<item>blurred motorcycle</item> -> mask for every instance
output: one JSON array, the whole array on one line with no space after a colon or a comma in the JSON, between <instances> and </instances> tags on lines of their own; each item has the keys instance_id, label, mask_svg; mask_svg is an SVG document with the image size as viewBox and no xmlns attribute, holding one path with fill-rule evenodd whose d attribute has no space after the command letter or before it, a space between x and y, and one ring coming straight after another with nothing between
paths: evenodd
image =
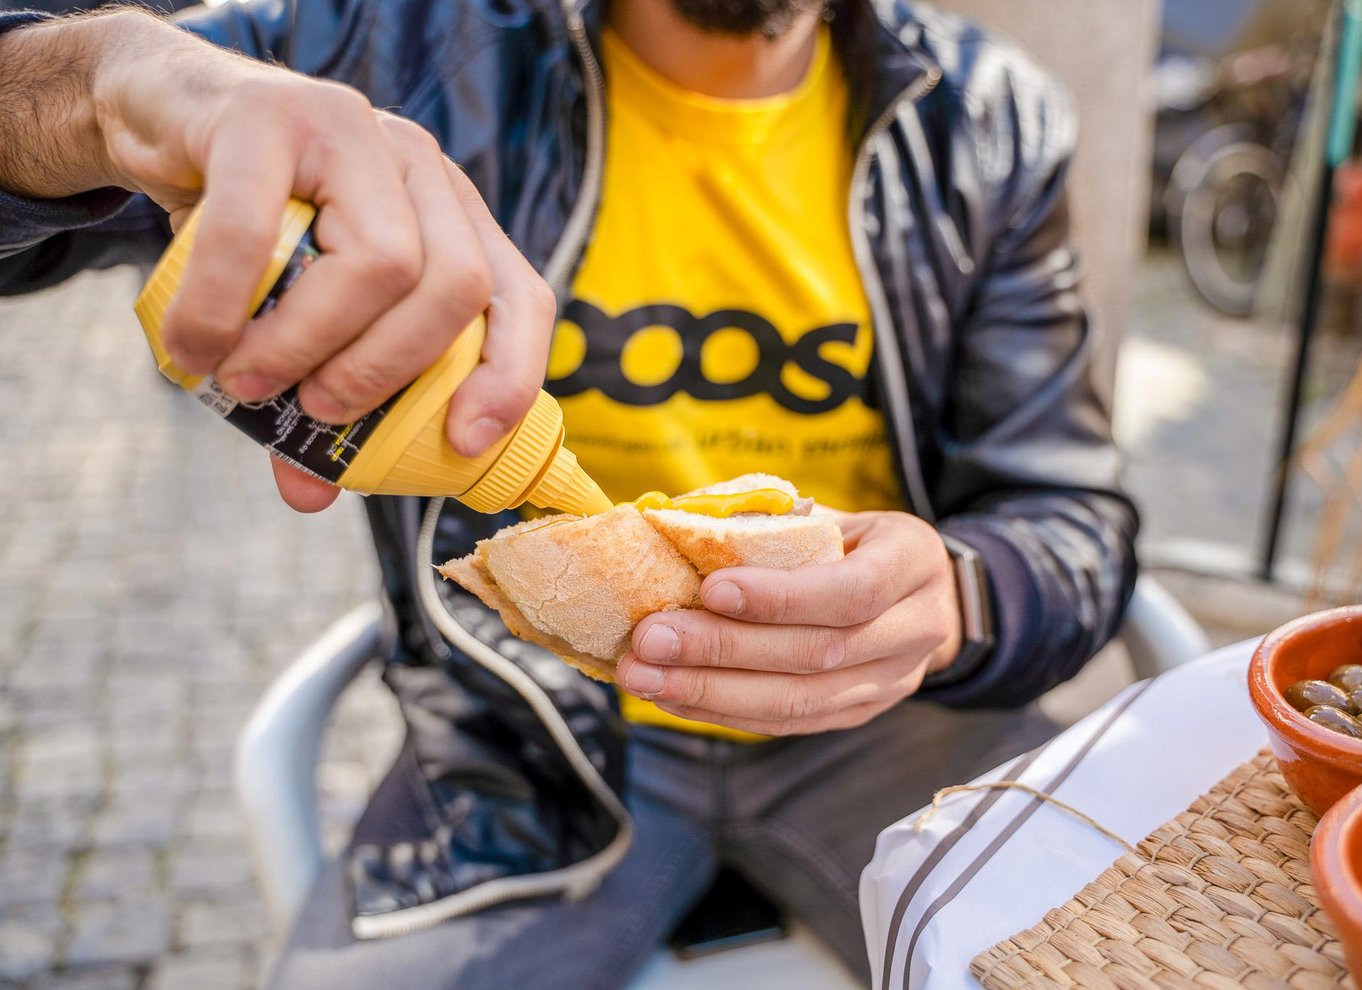
<instances>
[{"instance_id":1,"label":"blurred motorcycle","mask_svg":"<svg viewBox=\"0 0 1362 990\"><path fill-rule=\"evenodd\" d=\"M1165 53L1154 72L1158 107L1155 143L1155 170L1156 230L1160 220L1182 260L1193 287L1208 304L1229 315L1243 317L1253 313L1258 282L1263 269L1294 142L1303 113L1313 56L1299 46L1276 43L1216 58Z\"/></svg>"}]
</instances>

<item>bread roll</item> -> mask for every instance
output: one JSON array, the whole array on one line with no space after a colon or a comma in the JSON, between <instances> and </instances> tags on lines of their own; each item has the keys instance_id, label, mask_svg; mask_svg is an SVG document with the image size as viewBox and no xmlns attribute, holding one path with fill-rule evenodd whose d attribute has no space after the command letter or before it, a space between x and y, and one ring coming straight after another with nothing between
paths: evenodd
<instances>
[{"instance_id":1,"label":"bread roll","mask_svg":"<svg viewBox=\"0 0 1362 990\"><path fill-rule=\"evenodd\" d=\"M842 558L843 552L841 531L836 522L829 516L802 516L742 515L726 518L713 518L673 509L650 509L643 513L645 520L672 543L703 577L725 567L750 566L788 569L813 563L828 563Z\"/></svg>"},{"instance_id":2,"label":"bread roll","mask_svg":"<svg viewBox=\"0 0 1362 990\"><path fill-rule=\"evenodd\" d=\"M787 481L770 475L747 475L686 494L728 494L764 488L784 490L796 501L796 511L782 516L754 512L721 519L675 509L639 510L628 504L591 517L554 517L518 523L477 544L473 554L447 563L439 570L498 611L512 634L551 650L591 677L612 681L617 662L629 649L632 630L643 617L658 611L701 607L699 593L702 577L727 566L791 567L837 560L844 554L840 529L829 516L796 514L811 507Z\"/></svg>"}]
</instances>

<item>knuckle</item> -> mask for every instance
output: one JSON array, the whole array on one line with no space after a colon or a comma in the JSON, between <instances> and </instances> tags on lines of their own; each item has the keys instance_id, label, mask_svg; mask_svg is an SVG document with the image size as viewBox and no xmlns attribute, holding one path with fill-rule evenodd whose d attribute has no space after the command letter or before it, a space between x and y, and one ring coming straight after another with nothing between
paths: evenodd
<instances>
[{"instance_id":1,"label":"knuckle","mask_svg":"<svg viewBox=\"0 0 1362 990\"><path fill-rule=\"evenodd\" d=\"M677 679L683 681L678 700L682 705L691 708L707 708L713 694L713 687L711 678L707 673L701 670L685 670L675 672L680 675Z\"/></svg>"},{"instance_id":2,"label":"knuckle","mask_svg":"<svg viewBox=\"0 0 1362 990\"><path fill-rule=\"evenodd\" d=\"M295 383L316 366L317 359L304 342L276 339L266 348L249 348L253 353L248 357L243 353L243 365L252 369L255 373L283 383Z\"/></svg>"},{"instance_id":3,"label":"knuckle","mask_svg":"<svg viewBox=\"0 0 1362 990\"><path fill-rule=\"evenodd\" d=\"M525 290L528 304L532 313L538 318L547 323L551 322L557 313L557 299L550 285L541 277L536 272L532 272L532 277L527 279Z\"/></svg>"},{"instance_id":4,"label":"knuckle","mask_svg":"<svg viewBox=\"0 0 1362 990\"><path fill-rule=\"evenodd\" d=\"M487 397L482 410L493 417L508 423L518 422L525 414L536 399L539 389L539 383L532 378L525 378L518 369L506 369L502 376L498 379L496 391Z\"/></svg>"},{"instance_id":5,"label":"knuckle","mask_svg":"<svg viewBox=\"0 0 1362 990\"><path fill-rule=\"evenodd\" d=\"M394 298L400 298L409 294L420 281L424 264L424 258L418 239L398 237L382 239L372 236L362 247L365 258L365 274L370 283Z\"/></svg>"},{"instance_id":6,"label":"knuckle","mask_svg":"<svg viewBox=\"0 0 1362 990\"><path fill-rule=\"evenodd\" d=\"M846 657L846 637L837 630L812 626L807 634L802 652L802 668L807 672L817 672L842 665Z\"/></svg>"},{"instance_id":7,"label":"knuckle","mask_svg":"<svg viewBox=\"0 0 1362 990\"><path fill-rule=\"evenodd\" d=\"M362 115L367 119L373 110L370 102L358 89L340 82L328 80L317 83L322 89L324 104L337 114L344 116L357 116Z\"/></svg>"},{"instance_id":8,"label":"knuckle","mask_svg":"<svg viewBox=\"0 0 1362 990\"><path fill-rule=\"evenodd\" d=\"M726 624L719 624L710 634L705 637L705 661L716 666L728 666L734 663L736 648L736 640L734 630Z\"/></svg>"},{"instance_id":9,"label":"knuckle","mask_svg":"<svg viewBox=\"0 0 1362 990\"><path fill-rule=\"evenodd\" d=\"M774 623L785 623L789 621L794 610L793 597L791 589L783 583L779 583L768 590L768 596L765 605L768 619Z\"/></svg>"},{"instance_id":10,"label":"knuckle","mask_svg":"<svg viewBox=\"0 0 1362 990\"><path fill-rule=\"evenodd\" d=\"M411 120L386 111L374 111L381 127L390 139L407 155L422 157L443 157L439 143L433 135L425 128Z\"/></svg>"},{"instance_id":11,"label":"knuckle","mask_svg":"<svg viewBox=\"0 0 1362 990\"><path fill-rule=\"evenodd\" d=\"M460 264L444 279L449 303L461 309L465 309L473 314L483 312L490 303L493 291L493 280L488 265L480 258Z\"/></svg>"},{"instance_id":12,"label":"knuckle","mask_svg":"<svg viewBox=\"0 0 1362 990\"><path fill-rule=\"evenodd\" d=\"M357 407L385 399L406 383L404 373L396 368L372 360L342 357L326 367L317 375L317 383L346 405Z\"/></svg>"},{"instance_id":13,"label":"knuckle","mask_svg":"<svg viewBox=\"0 0 1362 990\"><path fill-rule=\"evenodd\" d=\"M841 625L850 625L856 623L864 613L878 614L882 609L881 604L884 593L882 583L876 580L872 574L860 569L853 569L848 576L848 585L835 610L836 621Z\"/></svg>"},{"instance_id":14,"label":"knuckle","mask_svg":"<svg viewBox=\"0 0 1362 990\"><path fill-rule=\"evenodd\" d=\"M815 710L814 699L801 680L791 680L782 687L777 699L776 715L778 720L788 722L801 722L813 715Z\"/></svg>"}]
</instances>

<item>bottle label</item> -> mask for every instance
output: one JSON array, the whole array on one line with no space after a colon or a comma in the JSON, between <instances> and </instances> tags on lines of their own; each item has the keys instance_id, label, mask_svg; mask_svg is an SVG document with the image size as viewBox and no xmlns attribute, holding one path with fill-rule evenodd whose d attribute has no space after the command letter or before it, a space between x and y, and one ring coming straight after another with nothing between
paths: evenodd
<instances>
[{"instance_id":1,"label":"bottle label","mask_svg":"<svg viewBox=\"0 0 1362 990\"><path fill-rule=\"evenodd\" d=\"M318 422L304 413L295 387L259 404L239 402L227 394L212 376L204 376L191 392L197 400L287 463L332 484L337 484L357 453L402 394L398 393L373 411L347 425L337 426ZM280 276L254 315L258 318L273 309L281 298L320 254L309 229L300 241Z\"/></svg>"}]
</instances>

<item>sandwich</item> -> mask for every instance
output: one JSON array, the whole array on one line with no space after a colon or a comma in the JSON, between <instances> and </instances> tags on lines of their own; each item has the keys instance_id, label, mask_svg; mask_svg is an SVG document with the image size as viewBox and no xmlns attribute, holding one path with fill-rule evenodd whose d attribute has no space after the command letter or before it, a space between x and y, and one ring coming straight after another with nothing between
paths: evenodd
<instances>
[{"instance_id":1,"label":"sandwich","mask_svg":"<svg viewBox=\"0 0 1362 990\"><path fill-rule=\"evenodd\" d=\"M512 635L547 648L592 678L613 682L617 662L629 649L633 629L645 616L659 611L702 608L699 595L702 579L719 569L736 566L787 568L839 560L843 555L842 532L832 517L821 513L786 480L767 474L751 474L672 498L653 492L600 514L588 516L557 515L520 522L478 543L471 554L445 563L438 570L498 612Z\"/></svg>"}]
</instances>

